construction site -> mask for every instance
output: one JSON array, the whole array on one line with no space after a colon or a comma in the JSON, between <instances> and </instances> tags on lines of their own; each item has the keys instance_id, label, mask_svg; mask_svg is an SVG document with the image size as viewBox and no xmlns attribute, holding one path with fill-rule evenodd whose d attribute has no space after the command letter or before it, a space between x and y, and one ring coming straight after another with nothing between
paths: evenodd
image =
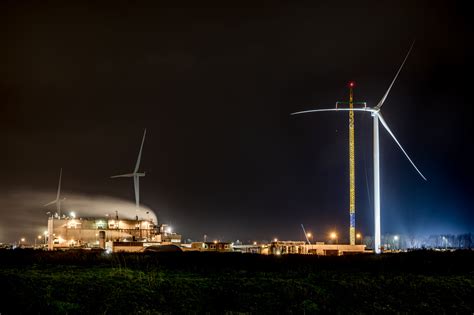
<instances>
[{"instance_id":1,"label":"construction site","mask_svg":"<svg viewBox=\"0 0 474 315\"><path fill-rule=\"evenodd\" d=\"M364 244L356 245L355 166L355 131L354 110L366 110L366 102L354 102L353 98L354 82L349 82L349 102L336 102L336 110L349 110L349 141L348 145L349 155L349 244L344 244L317 242L311 243L303 225L301 225L306 241L281 241L275 240L269 243L244 245L218 241L210 242L194 242L183 245L180 234L171 231L170 227L165 224L158 225L151 219L139 219L140 202L139 181L140 177L144 177L145 173L139 171L143 147L146 135L146 128L144 131L138 156L133 173L111 176L111 178L133 178L136 208L136 219L128 219L120 218L117 211L114 217L107 216L101 218L77 217L73 212L69 216L61 215L61 188L62 168L60 171L58 189L56 199L44 206L55 204L57 211L48 218L48 228L44 235L48 250L87 249L100 249L110 252L142 252L148 249L156 251L164 250L181 251L204 251L253 253L268 255L300 254L327 255L343 255L367 252Z\"/></svg>"}]
</instances>

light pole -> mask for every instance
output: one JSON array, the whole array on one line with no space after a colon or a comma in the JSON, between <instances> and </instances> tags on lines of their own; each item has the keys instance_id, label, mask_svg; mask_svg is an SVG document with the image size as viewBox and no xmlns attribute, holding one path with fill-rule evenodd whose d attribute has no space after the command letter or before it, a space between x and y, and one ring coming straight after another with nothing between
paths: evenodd
<instances>
[{"instance_id":1,"label":"light pole","mask_svg":"<svg viewBox=\"0 0 474 315\"><path fill-rule=\"evenodd\" d=\"M309 241L310 239L312 243L312 238L313 236L311 232L308 232L306 235L306 237L307 237Z\"/></svg>"},{"instance_id":2,"label":"light pole","mask_svg":"<svg viewBox=\"0 0 474 315\"><path fill-rule=\"evenodd\" d=\"M399 236L397 235L396 234L393 238L394 242L394 249L398 249L399 246L398 245Z\"/></svg>"},{"instance_id":3,"label":"light pole","mask_svg":"<svg viewBox=\"0 0 474 315\"><path fill-rule=\"evenodd\" d=\"M362 243L361 238L361 236L362 238L361 233L357 233L356 235L356 239L359 240L359 244L361 244Z\"/></svg>"},{"instance_id":4,"label":"light pole","mask_svg":"<svg viewBox=\"0 0 474 315\"><path fill-rule=\"evenodd\" d=\"M330 237L333 241L333 243L335 239L336 243L337 245L338 243L337 233L335 232L331 232L330 235Z\"/></svg>"}]
</instances>

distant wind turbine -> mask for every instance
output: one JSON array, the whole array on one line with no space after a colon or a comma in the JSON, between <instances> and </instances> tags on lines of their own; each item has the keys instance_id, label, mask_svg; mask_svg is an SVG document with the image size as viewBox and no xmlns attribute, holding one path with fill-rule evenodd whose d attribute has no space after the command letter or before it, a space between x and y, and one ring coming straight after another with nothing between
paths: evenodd
<instances>
[{"instance_id":1,"label":"distant wind turbine","mask_svg":"<svg viewBox=\"0 0 474 315\"><path fill-rule=\"evenodd\" d=\"M141 159L142 151L145 139L146 134L146 130L145 128L141 144L140 149L136 163L133 173L111 176L111 178L126 177L133 177L134 183L134 187L136 206L137 211L139 208L140 201L139 186L139 178L145 176L145 173L138 173Z\"/></svg>"},{"instance_id":2,"label":"distant wind turbine","mask_svg":"<svg viewBox=\"0 0 474 315\"><path fill-rule=\"evenodd\" d=\"M56 199L44 205L45 207L54 204L56 204L58 216L61 217L61 201L63 201L66 199L64 198L60 199L61 187L62 171L62 167L60 170L59 181Z\"/></svg>"},{"instance_id":3,"label":"distant wind turbine","mask_svg":"<svg viewBox=\"0 0 474 315\"><path fill-rule=\"evenodd\" d=\"M380 111L382 106L387 98L389 93L404 65L413 47L414 41L409 50L388 89L382 98L376 106L372 108L368 107L358 108L340 108L320 109L301 111L292 113L291 115L295 115L315 112L338 111L348 111L352 110L355 111L370 112L373 119L373 145L374 173L374 227L375 233L374 247L376 253L381 253L381 232L380 209L380 170L379 147L379 121L380 121L389 134L390 134L399 147L411 164L422 178L426 181L427 180L408 155L389 127L385 120L384 120Z\"/></svg>"}]
</instances>

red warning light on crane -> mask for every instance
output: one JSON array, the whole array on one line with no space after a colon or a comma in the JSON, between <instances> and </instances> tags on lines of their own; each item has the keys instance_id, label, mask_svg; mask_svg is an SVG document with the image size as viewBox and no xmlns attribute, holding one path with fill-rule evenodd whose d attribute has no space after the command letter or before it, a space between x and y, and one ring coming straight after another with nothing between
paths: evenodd
<instances>
[{"instance_id":1,"label":"red warning light on crane","mask_svg":"<svg viewBox=\"0 0 474 315\"><path fill-rule=\"evenodd\" d=\"M351 81L350 83L349 81L349 87L352 88L355 86L355 82Z\"/></svg>"}]
</instances>

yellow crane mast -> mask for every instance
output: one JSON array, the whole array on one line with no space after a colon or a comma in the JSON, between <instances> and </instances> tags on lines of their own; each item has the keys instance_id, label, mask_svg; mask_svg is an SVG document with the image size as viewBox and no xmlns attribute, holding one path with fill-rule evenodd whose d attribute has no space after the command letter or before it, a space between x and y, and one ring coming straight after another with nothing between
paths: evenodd
<instances>
[{"instance_id":1,"label":"yellow crane mast","mask_svg":"<svg viewBox=\"0 0 474 315\"><path fill-rule=\"evenodd\" d=\"M355 130L354 122L353 99L353 94L354 82L350 82L349 85L350 92L349 103L349 108L351 109L349 112L349 176L350 196L349 201L350 223L350 228L349 232L350 236L350 245L355 245L355 145L354 128Z\"/></svg>"},{"instance_id":2,"label":"yellow crane mast","mask_svg":"<svg viewBox=\"0 0 474 315\"><path fill-rule=\"evenodd\" d=\"M366 102L354 102L353 97L353 90L355 86L355 83L351 81L349 84L349 102L344 102L340 101L336 102L336 109L343 105L345 109L347 105L349 109L349 203L350 225L349 231L350 245L355 245L356 241L355 222L355 129L354 110L353 112L354 105L359 106L367 107Z\"/></svg>"}]
</instances>

